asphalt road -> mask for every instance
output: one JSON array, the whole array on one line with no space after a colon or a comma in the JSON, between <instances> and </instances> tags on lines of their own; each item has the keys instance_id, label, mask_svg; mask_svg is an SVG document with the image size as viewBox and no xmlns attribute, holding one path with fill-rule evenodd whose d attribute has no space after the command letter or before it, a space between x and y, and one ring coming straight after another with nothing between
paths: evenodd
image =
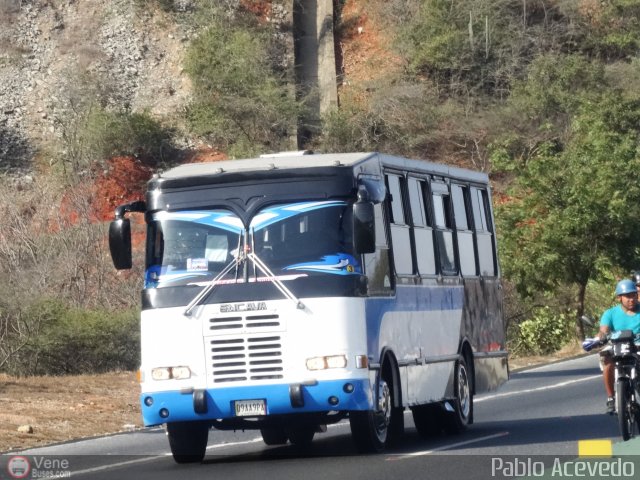
<instances>
[{"instance_id":1,"label":"asphalt road","mask_svg":"<svg viewBox=\"0 0 640 480\"><path fill-rule=\"evenodd\" d=\"M611 439L614 455L640 452L640 438L621 443L615 418L604 414L605 393L596 356L592 355L512 374L511 380L495 393L475 396L475 423L464 434L423 439L416 434L410 413L405 415L406 434L400 442L380 455L358 455L352 444L347 422L331 426L325 434L317 434L310 449L301 450L293 446L267 447L257 432L210 432L207 456L202 464L178 465L173 462L164 430L158 428L30 450L20 453L28 459L33 474L40 473L56 473L63 477L95 479L113 479L222 478L226 480L274 479L283 480L308 480L338 478L372 479L403 478L465 479L510 478L515 473L538 474L543 465L549 471L557 461L570 462L578 458L578 442L582 440ZM4 456L0 477L8 471L6 465L14 456ZM640 475L640 466L635 466L634 475Z\"/></svg>"}]
</instances>

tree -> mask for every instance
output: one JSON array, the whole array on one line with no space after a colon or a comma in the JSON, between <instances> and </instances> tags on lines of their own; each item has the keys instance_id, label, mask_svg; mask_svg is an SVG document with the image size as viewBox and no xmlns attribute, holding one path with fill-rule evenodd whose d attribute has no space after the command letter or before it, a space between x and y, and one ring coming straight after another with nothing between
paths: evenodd
<instances>
[{"instance_id":1,"label":"tree","mask_svg":"<svg viewBox=\"0 0 640 480\"><path fill-rule=\"evenodd\" d=\"M498 164L519 167L519 173L506 200L497 209L497 225L502 236L501 247L505 275L515 282L521 293L530 294L537 290L552 291L563 285L577 285L576 307L578 320L584 312L585 293L590 279L597 278L616 266L627 269L637 267L637 256L640 251L640 230L636 227L640 214L640 184L637 180L640 164L639 143L640 101L624 100L620 94L608 92L597 96L586 94L582 96L564 145L552 141L544 143L525 163L511 158L506 151L495 151L495 158L505 155ZM577 332L584 337L583 325L577 320Z\"/></svg>"}]
</instances>

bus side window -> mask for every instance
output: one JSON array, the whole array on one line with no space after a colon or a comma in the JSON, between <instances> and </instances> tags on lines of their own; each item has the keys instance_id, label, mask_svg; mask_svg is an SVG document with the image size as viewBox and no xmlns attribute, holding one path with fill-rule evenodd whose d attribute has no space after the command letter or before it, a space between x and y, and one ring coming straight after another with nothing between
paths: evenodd
<instances>
[{"instance_id":1,"label":"bus side window","mask_svg":"<svg viewBox=\"0 0 640 480\"><path fill-rule=\"evenodd\" d=\"M419 275L432 275L436 274L436 262L435 255L432 223L430 218L426 200L428 199L426 181L411 177L408 180L409 197L412 216L413 231L415 242L415 253Z\"/></svg>"},{"instance_id":2,"label":"bus side window","mask_svg":"<svg viewBox=\"0 0 640 480\"><path fill-rule=\"evenodd\" d=\"M440 271L444 275L455 275L458 273L454 248L453 237L453 223L451 217L451 201L447 185L439 182L432 182L432 196L434 215L436 239Z\"/></svg>"},{"instance_id":3,"label":"bus side window","mask_svg":"<svg viewBox=\"0 0 640 480\"><path fill-rule=\"evenodd\" d=\"M387 174L386 177L388 190L390 194L391 217L390 221L391 241L391 246L393 253L393 259L397 276L413 275L413 264L409 225L407 223L403 202L403 196L404 178L398 175Z\"/></svg>"},{"instance_id":4,"label":"bus side window","mask_svg":"<svg viewBox=\"0 0 640 480\"><path fill-rule=\"evenodd\" d=\"M393 286L390 272L389 253L385 224L385 218L382 204L374 204L375 223L376 251L371 254L364 254L364 260L365 272L367 276L368 295L391 295Z\"/></svg>"},{"instance_id":5,"label":"bus side window","mask_svg":"<svg viewBox=\"0 0 640 480\"><path fill-rule=\"evenodd\" d=\"M468 188L457 184L451 184L451 194L453 202L457 240L458 256L460 264L460 271L463 276L477 276L476 261L476 256L474 242L474 235L471 229L471 222L469 217L468 198L467 192Z\"/></svg>"},{"instance_id":6,"label":"bus side window","mask_svg":"<svg viewBox=\"0 0 640 480\"><path fill-rule=\"evenodd\" d=\"M484 276L496 276L495 250L493 236L492 226L490 222L490 215L489 200L487 192L475 187L471 187L470 193L477 243L480 274Z\"/></svg>"}]
</instances>

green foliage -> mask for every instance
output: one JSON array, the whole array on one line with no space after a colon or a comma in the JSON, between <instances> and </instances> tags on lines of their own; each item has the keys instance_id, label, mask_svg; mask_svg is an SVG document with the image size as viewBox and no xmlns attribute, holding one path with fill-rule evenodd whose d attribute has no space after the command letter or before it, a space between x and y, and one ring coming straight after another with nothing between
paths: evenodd
<instances>
[{"instance_id":1,"label":"green foliage","mask_svg":"<svg viewBox=\"0 0 640 480\"><path fill-rule=\"evenodd\" d=\"M637 56L638 49L640 45L640 0L612 0L611 1L594 3L591 9L578 10L578 18L583 27L584 35L578 45L579 49L584 55L601 59L609 62L617 60L623 60L627 61Z\"/></svg>"},{"instance_id":2,"label":"green foliage","mask_svg":"<svg viewBox=\"0 0 640 480\"><path fill-rule=\"evenodd\" d=\"M526 121L536 120L536 126L545 121L553 121L558 117L562 117L573 113L580 107L584 94L601 89L606 84L604 78L604 66L598 62L592 62L579 55L563 55L552 53L548 53L538 56L532 61L527 70L526 80L515 82L509 101L516 111L526 113Z\"/></svg>"},{"instance_id":3,"label":"green foliage","mask_svg":"<svg viewBox=\"0 0 640 480\"><path fill-rule=\"evenodd\" d=\"M152 163L160 163L164 158L164 153L171 148L172 140L172 132L163 126L148 113L115 112L110 111L100 108L93 108L88 115L84 126L79 135L88 146L97 161L118 155L134 155L139 156Z\"/></svg>"},{"instance_id":4,"label":"green foliage","mask_svg":"<svg viewBox=\"0 0 640 480\"><path fill-rule=\"evenodd\" d=\"M139 363L139 331L137 311L112 312L104 310L88 310L69 307L58 300L45 299L34 302L23 314L25 323L35 327L28 342L15 354L5 366L5 371L12 374L23 375L46 374L54 375L69 374L96 373L117 370L135 370Z\"/></svg>"},{"instance_id":5,"label":"green foliage","mask_svg":"<svg viewBox=\"0 0 640 480\"><path fill-rule=\"evenodd\" d=\"M522 293L552 289L561 284L574 284L586 286L589 280L601 276L615 265L632 269L640 242L640 232L632 227L640 215L640 185L633 180L640 168L640 158L637 147L640 136L637 126L640 119L640 103L633 101L625 101L618 94L608 93L597 97L584 95L564 143L548 142L541 144L526 162L512 156L512 161L517 165L519 174L510 192L509 200L497 208L497 223L501 236L501 250L505 275L515 282ZM502 149L499 153L504 164L508 164L509 154Z\"/></svg>"},{"instance_id":6,"label":"green foliage","mask_svg":"<svg viewBox=\"0 0 640 480\"><path fill-rule=\"evenodd\" d=\"M273 45L273 32L266 28L255 25L248 26L246 18L231 19L226 15L213 11L209 25L190 46L185 61L185 67L193 83L194 101L188 108L187 117L194 133L205 136L213 143L227 150L231 156L244 156L266 151L288 150L297 120L302 107L295 99L293 90L287 84L288 79L274 62L272 53Z\"/></svg>"},{"instance_id":7,"label":"green foliage","mask_svg":"<svg viewBox=\"0 0 640 480\"><path fill-rule=\"evenodd\" d=\"M511 349L512 354L519 355L546 355L555 352L570 341L573 337L573 332L572 327L574 314L560 313L554 312L548 307L543 307L535 310L531 318L521 322L518 326L518 332L515 344Z\"/></svg>"},{"instance_id":8,"label":"green foliage","mask_svg":"<svg viewBox=\"0 0 640 480\"><path fill-rule=\"evenodd\" d=\"M623 61L616 62L606 65L605 70L606 84L621 92L625 98L630 100L640 98L640 58L636 57L629 62Z\"/></svg>"},{"instance_id":9,"label":"green foliage","mask_svg":"<svg viewBox=\"0 0 640 480\"><path fill-rule=\"evenodd\" d=\"M419 12L408 21L398 37L398 46L413 71L430 75L441 87L454 94L477 95L485 92L493 95L508 91L511 83L522 76L530 59L544 51L558 48L569 35L569 20L556 10L547 8L537 2L516 3L508 0L460 0L453 2L449 0L423 0Z\"/></svg>"},{"instance_id":10,"label":"green foliage","mask_svg":"<svg viewBox=\"0 0 640 480\"><path fill-rule=\"evenodd\" d=\"M419 2L403 2L421 5L411 16L404 19L396 37L396 45L413 72L429 75L440 87L455 95L478 95L485 94L505 96L515 82L525 77L529 63L540 55L553 52L565 55L579 54L586 59L598 59L605 62L621 60L628 61L636 56L640 42L640 0L617 0L606 2L544 2L497 0L423 0ZM391 15L391 7L382 9ZM397 5L401 0L393 0L392 4Z\"/></svg>"}]
</instances>

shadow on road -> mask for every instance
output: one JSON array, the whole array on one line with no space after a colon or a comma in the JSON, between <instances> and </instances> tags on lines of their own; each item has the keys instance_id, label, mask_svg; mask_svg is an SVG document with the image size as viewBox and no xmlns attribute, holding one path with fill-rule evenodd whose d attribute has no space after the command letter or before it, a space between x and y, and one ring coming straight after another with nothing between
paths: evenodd
<instances>
[{"instance_id":1,"label":"shadow on road","mask_svg":"<svg viewBox=\"0 0 640 480\"><path fill-rule=\"evenodd\" d=\"M618 435L616 417L601 414L524 420L512 420L501 422L487 422L475 425L463 434L455 435L447 435L443 434L427 438L421 437L413 427L407 426L405 435L392 446L386 449L383 455L408 455L418 452L436 453L441 455L462 453L466 451L474 455L490 454L494 455L498 452L517 452L521 454L548 455L556 454L553 444L567 443L577 445L578 440L611 438L616 442ZM310 446L302 447L289 444L277 447L265 447L261 450L229 455L207 455L205 463L220 463L262 461L324 457L362 456L355 447L348 431L343 434L326 436L318 435ZM524 446L532 449L527 451L517 450Z\"/></svg>"}]
</instances>

